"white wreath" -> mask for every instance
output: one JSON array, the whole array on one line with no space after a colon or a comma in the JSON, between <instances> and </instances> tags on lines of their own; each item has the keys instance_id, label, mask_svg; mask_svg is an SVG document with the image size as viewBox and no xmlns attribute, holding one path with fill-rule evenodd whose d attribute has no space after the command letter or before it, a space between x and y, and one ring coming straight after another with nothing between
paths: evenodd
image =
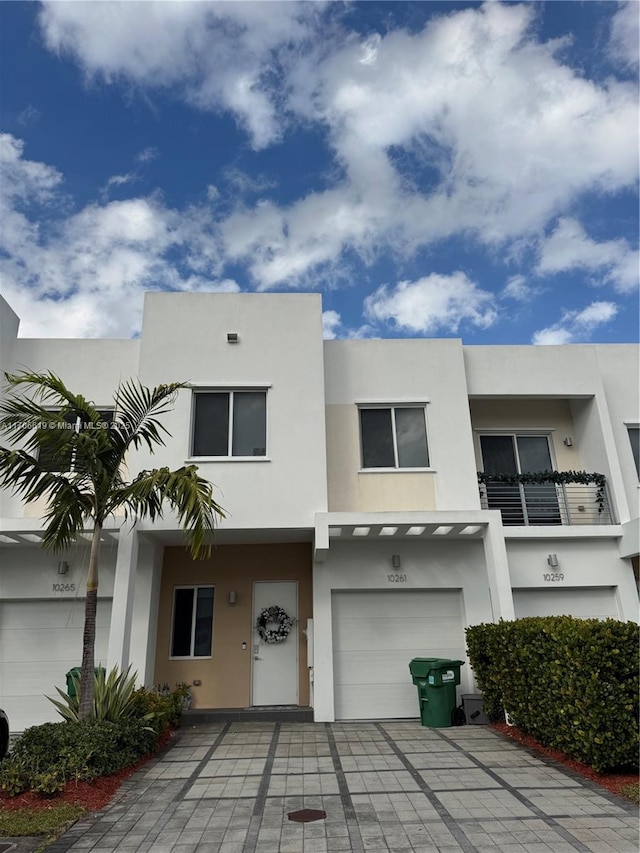
<instances>
[{"instance_id":1,"label":"white wreath","mask_svg":"<svg viewBox=\"0 0 640 853\"><path fill-rule=\"evenodd\" d=\"M259 636L265 643L270 644L280 643L285 641L289 634L294 621L286 612L283 608L274 605L262 610L256 624ZM266 626L273 623L277 623L277 628L269 628Z\"/></svg>"}]
</instances>

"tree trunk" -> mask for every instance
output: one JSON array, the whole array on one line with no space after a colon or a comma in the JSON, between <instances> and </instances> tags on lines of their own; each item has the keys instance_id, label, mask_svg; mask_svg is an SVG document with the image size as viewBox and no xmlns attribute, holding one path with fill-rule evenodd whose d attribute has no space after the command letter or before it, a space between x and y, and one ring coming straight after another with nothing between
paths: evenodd
<instances>
[{"instance_id":1,"label":"tree trunk","mask_svg":"<svg viewBox=\"0 0 640 853\"><path fill-rule=\"evenodd\" d=\"M85 616L79 698L79 720L85 720L93 716L94 692L94 673L96 618L98 582L98 567L102 525L96 524L93 531L87 581L86 593Z\"/></svg>"}]
</instances>

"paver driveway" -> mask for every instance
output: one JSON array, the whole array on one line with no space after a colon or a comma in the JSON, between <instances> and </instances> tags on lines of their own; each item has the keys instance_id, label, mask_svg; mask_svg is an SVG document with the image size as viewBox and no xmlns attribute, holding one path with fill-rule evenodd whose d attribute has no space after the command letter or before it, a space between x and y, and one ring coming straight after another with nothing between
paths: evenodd
<instances>
[{"instance_id":1,"label":"paver driveway","mask_svg":"<svg viewBox=\"0 0 640 853\"><path fill-rule=\"evenodd\" d=\"M48 853L72 851L178 853L335 853L340 851L410 853L493 851L507 853L638 852L638 826L636 808L518 746L488 727L474 726L429 730L412 721L354 723L240 723L203 725L180 731L173 747L129 779L112 805L76 825L48 849ZM289 821L287 814L303 807L327 811L325 820L303 824Z\"/></svg>"}]
</instances>

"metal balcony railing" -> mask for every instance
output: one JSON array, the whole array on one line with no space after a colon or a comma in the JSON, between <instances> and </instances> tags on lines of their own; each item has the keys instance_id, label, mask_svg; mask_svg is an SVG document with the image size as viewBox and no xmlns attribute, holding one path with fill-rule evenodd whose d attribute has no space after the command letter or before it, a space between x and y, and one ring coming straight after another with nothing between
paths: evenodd
<instances>
[{"instance_id":1,"label":"metal balcony railing","mask_svg":"<svg viewBox=\"0 0 640 853\"><path fill-rule=\"evenodd\" d=\"M547 525L597 525L614 523L604 477L596 482L556 482L564 476L562 472L549 472L549 478L545 481L544 474L523 475L524 483L518 475L494 475L479 473L481 505L482 509L499 509L502 515L503 524L512 526ZM533 477L537 482L530 482Z\"/></svg>"}]
</instances>

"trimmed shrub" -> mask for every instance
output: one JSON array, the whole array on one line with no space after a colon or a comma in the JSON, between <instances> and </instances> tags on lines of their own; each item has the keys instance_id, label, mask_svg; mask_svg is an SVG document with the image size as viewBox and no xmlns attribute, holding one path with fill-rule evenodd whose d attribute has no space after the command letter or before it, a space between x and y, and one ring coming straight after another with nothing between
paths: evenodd
<instances>
[{"instance_id":1,"label":"trimmed shrub","mask_svg":"<svg viewBox=\"0 0 640 853\"><path fill-rule=\"evenodd\" d=\"M505 711L520 729L544 745L554 748L601 771L638 767L639 628L635 623L612 620L585 620L564 617L532 617L510 622L477 625L467 629L468 655L484 699L484 708L494 721Z\"/></svg>"},{"instance_id":2,"label":"trimmed shrub","mask_svg":"<svg viewBox=\"0 0 640 853\"><path fill-rule=\"evenodd\" d=\"M125 719L117 722L101 721L48 723L27 729L14 745L11 753L0 765L0 789L12 795L31 789L50 795L59 791L68 780L88 780L114 773L133 764L142 757L155 749L158 737L157 732L139 720Z\"/></svg>"}]
</instances>

